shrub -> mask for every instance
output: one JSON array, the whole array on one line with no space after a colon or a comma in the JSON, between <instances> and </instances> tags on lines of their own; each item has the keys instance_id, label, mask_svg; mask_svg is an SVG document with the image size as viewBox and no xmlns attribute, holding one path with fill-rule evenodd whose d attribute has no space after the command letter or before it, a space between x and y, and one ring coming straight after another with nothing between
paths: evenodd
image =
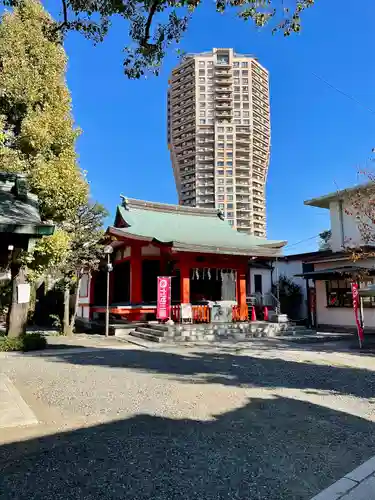
<instances>
[{"instance_id":1,"label":"shrub","mask_svg":"<svg viewBox=\"0 0 375 500\"><path fill-rule=\"evenodd\" d=\"M44 336L38 333L32 333L30 334L26 334L19 337L11 338L6 336L0 337L0 351L6 352L15 351L24 351L22 352L37 350L42 350L46 348L47 342Z\"/></svg>"}]
</instances>

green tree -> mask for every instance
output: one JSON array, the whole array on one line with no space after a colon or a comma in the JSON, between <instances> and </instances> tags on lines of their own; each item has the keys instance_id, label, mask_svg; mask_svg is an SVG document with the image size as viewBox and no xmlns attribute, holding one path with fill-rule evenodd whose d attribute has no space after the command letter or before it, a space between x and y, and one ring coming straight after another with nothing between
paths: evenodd
<instances>
[{"instance_id":1,"label":"green tree","mask_svg":"<svg viewBox=\"0 0 375 500\"><path fill-rule=\"evenodd\" d=\"M87 182L78 166L75 145L79 130L74 127L71 111L71 100L65 77L67 58L62 46L50 32L55 23L37 0L20 0L12 12L3 14L0 26L0 171L27 173L30 190L37 194L39 198L42 218L58 222L71 218L79 206L86 202L88 192Z\"/></svg>"},{"instance_id":2,"label":"green tree","mask_svg":"<svg viewBox=\"0 0 375 500\"><path fill-rule=\"evenodd\" d=\"M65 79L67 59L60 38L54 31L56 24L37 0L20 0L15 3L13 11L2 14L0 26L0 171L11 172L22 172L27 174L29 189L39 197L41 215L43 220L52 220L58 224L74 219L78 209L88 201L88 184L78 165L74 146L80 131L74 127L71 111L71 100ZM18 266L12 266L13 293L9 316L8 335L17 336L24 331L27 314L25 305L17 304L17 284L24 283L27 277L25 262L20 262ZM62 256L67 237L62 234L63 227L48 244L43 240L46 249L45 262L57 262Z\"/></svg>"},{"instance_id":3,"label":"green tree","mask_svg":"<svg viewBox=\"0 0 375 500\"><path fill-rule=\"evenodd\" d=\"M97 203L94 204L88 203L79 208L74 219L65 225L65 230L70 238L69 248L60 266L64 284L64 310L63 331L65 335L69 335L73 333L78 305L79 293L82 277L84 273L90 274L95 270L97 270L103 257L103 246L102 242L104 237L103 224L105 218L108 214L105 208L101 205ZM71 290L75 296L75 302L73 312L70 316L69 306Z\"/></svg>"},{"instance_id":4,"label":"green tree","mask_svg":"<svg viewBox=\"0 0 375 500\"><path fill-rule=\"evenodd\" d=\"M53 35L59 33L63 34L71 30L77 31L92 39L96 42L102 41L110 28L111 18L120 17L127 23L130 43L125 49L124 70L126 75L130 78L139 78L149 71L157 75L168 48L179 43L188 27L189 21L197 7L201 5L204 0L64 0L59 0L61 7L61 17L52 30ZM257 27L261 27L268 23L272 23L273 32L280 31L286 36L300 31L301 23L300 15L303 11L314 4L314 0L291 0L287 3L282 0L215 0L214 4L216 12L223 14L229 10L235 10L240 18L246 21L251 19ZM19 0L0 0L6 5L12 5L17 4Z\"/></svg>"}]
</instances>

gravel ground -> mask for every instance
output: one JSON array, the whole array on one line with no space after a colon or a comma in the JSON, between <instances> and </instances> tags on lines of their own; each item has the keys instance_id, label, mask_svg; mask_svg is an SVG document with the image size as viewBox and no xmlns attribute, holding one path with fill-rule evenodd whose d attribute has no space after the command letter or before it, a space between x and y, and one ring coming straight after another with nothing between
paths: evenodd
<instances>
[{"instance_id":1,"label":"gravel ground","mask_svg":"<svg viewBox=\"0 0 375 500\"><path fill-rule=\"evenodd\" d=\"M0 367L16 385L41 422L38 427L0 433L0 499L145 499L168 500L181 499L306 500L375 454L375 358L346 352L316 351L254 343L252 349L243 350L162 348L151 351L130 346L119 349L91 349L86 352L54 352L47 355L1 355Z\"/></svg>"}]
</instances>

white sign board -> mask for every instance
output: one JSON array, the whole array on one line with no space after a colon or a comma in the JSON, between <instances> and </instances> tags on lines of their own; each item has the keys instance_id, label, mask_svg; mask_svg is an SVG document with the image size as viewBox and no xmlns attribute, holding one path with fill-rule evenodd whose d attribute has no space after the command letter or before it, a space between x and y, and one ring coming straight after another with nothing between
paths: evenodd
<instances>
[{"instance_id":1,"label":"white sign board","mask_svg":"<svg viewBox=\"0 0 375 500\"><path fill-rule=\"evenodd\" d=\"M17 287L17 303L19 304L28 303L30 300L30 284L18 284Z\"/></svg>"},{"instance_id":2,"label":"white sign board","mask_svg":"<svg viewBox=\"0 0 375 500\"><path fill-rule=\"evenodd\" d=\"M189 303L185 303L181 304L181 319L184 321L191 321L192 319L192 305Z\"/></svg>"}]
</instances>

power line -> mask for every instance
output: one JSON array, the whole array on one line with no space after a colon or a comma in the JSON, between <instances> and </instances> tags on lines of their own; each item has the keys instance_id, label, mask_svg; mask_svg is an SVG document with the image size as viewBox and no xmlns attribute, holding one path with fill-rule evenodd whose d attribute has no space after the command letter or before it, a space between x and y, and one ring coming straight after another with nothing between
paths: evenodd
<instances>
[{"instance_id":1,"label":"power line","mask_svg":"<svg viewBox=\"0 0 375 500\"><path fill-rule=\"evenodd\" d=\"M351 95L347 93L336 87L320 76L313 72L310 73L316 78L321 81L328 86L342 95L351 100L371 113L375 115L375 111L371 108L360 101Z\"/></svg>"},{"instance_id":2,"label":"power line","mask_svg":"<svg viewBox=\"0 0 375 500\"><path fill-rule=\"evenodd\" d=\"M315 239L319 237L319 234L316 235L309 238L304 239L295 243L289 244L282 248L285 248L283 249L291 247L296 246L307 241L309 241Z\"/></svg>"}]
</instances>

